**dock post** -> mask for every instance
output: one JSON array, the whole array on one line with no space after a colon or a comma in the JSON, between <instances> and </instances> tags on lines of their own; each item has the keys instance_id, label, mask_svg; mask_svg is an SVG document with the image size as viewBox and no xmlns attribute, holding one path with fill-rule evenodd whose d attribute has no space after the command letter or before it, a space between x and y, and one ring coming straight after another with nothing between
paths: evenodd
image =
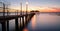
<instances>
[{"instance_id":1,"label":"dock post","mask_svg":"<svg viewBox=\"0 0 60 31\"><path fill-rule=\"evenodd\" d=\"M21 31L21 16L20 18L20 31Z\"/></svg>"},{"instance_id":2,"label":"dock post","mask_svg":"<svg viewBox=\"0 0 60 31\"><path fill-rule=\"evenodd\" d=\"M20 31L22 31L22 21L21 18L23 17L20 17Z\"/></svg>"},{"instance_id":3,"label":"dock post","mask_svg":"<svg viewBox=\"0 0 60 31\"><path fill-rule=\"evenodd\" d=\"M20 28L21 26L21 16L20 18Z\"/></svg>"},{"instance_id":4,"label":"dock post","mask_svg":"<svg viewBox=\"0 0 60 31\"><path fill-rule=\"evenodd\" d=\"M9 21L7 19L7 31L9 31Z\"/></svg>"},{"instance_id":5,"label":"dock post","mask_svg":"<svg viewBox=\"0 0 60 31\"><path fill-rule=\"evenodd\" d=\"M5 22L0 23L2 24L2 31L6 31L6 25L5 21L3 20ZM3 16L5 20L5 4L3 2Z\"/></svg>"},{"instance_id":6,"label":"dock post","mask_svg":"<svg viewBox=\"0 0 60 31\"><path fill-rule=\"evenodd\" d=\"M23 28L24 26L24 15L22 18L23 24Z\"/></svg>"},{"instance_id":7,"label":"dock post","mask_svg":"<svg viewBox=\"0 0 60 31\"><path fill-rule=\"evenodd\" d=\"M2 31L6 31L6 23L4 22L0 23L2 24Z\"/></svg>"},{"instance_id":8,"label":"dock post","mask_svg":"<svg viewBox=\"0 0 60 31\"><path fill-rule=\"evenodd\" d=\"M18 31L19 31L18 26L18 18L16 18L15 21L15 30Z\"/></svg>"},{"instance_id":9,"label":"dock post","mask_svg":"<svg viewBox=\"0 0 60 31\"><path fill-rule=\"evenodd\" d=\"M27 13L26 15L26 24L27 22Z\"/></svg>"},{"instance_id":10,"label":"dock post","mask_svg":"<svg viewBox=\"0 0 60 31\"><path fill-rule=\"evenodd\" d=\"M9 21L7 19L7 31L9 31ZM9 11L7 9L7 16L9 16Z\"/></svg>"}]
</instances>

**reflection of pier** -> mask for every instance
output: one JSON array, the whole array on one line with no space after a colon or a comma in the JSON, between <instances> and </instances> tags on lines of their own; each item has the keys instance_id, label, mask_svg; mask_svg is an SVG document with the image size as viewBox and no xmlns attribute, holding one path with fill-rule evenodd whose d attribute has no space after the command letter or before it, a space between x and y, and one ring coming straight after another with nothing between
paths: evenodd
<instances>
[{"instance_id":1,"label":"reflection of pier","mask_svg":"<svg viewBox=\"0 0 60 31\"><path fill-rule=\"evenodd\" d=\"M2 31L9 31L9 20L15 19L15 31L22 31L23 28L25 27L34 15L35 13L26 14L26 15L10 15L10 16L0 16L0 22L2 24ZM18 28L18 18L20 18L20 28ZM24 18L25 18L25 24L24 24ZM21 20L23 21L21 22ZM27 17L27 18L26 17ZM22 19L21 18L22 18ZM6 22L7 22L7 23ZM22 24L21 24L22 23Z\"/></svg>"}]
</instances>

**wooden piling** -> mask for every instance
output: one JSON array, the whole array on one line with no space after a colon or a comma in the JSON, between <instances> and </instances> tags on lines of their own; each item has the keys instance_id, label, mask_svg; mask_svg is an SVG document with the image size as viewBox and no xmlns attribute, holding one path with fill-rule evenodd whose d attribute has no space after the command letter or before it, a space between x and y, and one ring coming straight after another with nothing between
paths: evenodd
<instances>
[{"instance_id":1,"label":"wooden piling","mask_svg":"<svg viewBox=\"0 0 60 31\"><path fill-rule=\"evenodd\" d=\"M20 18L20 28L21 26L21 16Z\"/></svg>"},{"instance_id":2,"label":"wooden piling","mask_svg":"<svg viewBox=\"0 0 60 31\"><path fill-rule=\"evenodd\" d=\"M24 26L24 15L22 18L23 24L23 28Z\"/></svg>"},{"instance_id":3,"label":"wooden piling","mask_svg":"<svg viewBox=\"0 0 60 31\"><path fill-rule=\"evenodd\" d=\"M27 14L26 16L26 24L27 22Z\"/></svg>"},{"instance_id":4,"label":"wooden piling","mask_svg":"<svg viewBox=\"0 0 60 31\"><path fill-rule=\"evenodd\" d=\"M7 31L9 31L9 20L7 20ZM7 16L9 16L9 12L7 8Z\"/></svg>"},{"instance_id":5,"label":"wooden piling","mask_svg":"<svg viewBox=\"0 0 60 31\"><path fill-rule=\"evenodd\" d=\"M18 31L22 31L22 25L21 24L22 24L21 20L21 16L20 18L20 30Z\"/></svg>"},{"instance_id":6,"label":"wooden piling","mask_svg":"<svg viewBox=\"0 0 60 31\"><path fill-rule=\"evenodd\" d=\"M15 18L15 30L18 31L19 31L18 26L18 18Z\"/></svg>"},{"instance_id":7,"label":"wooden piling","mask_svg":"<svg viewBox=\"0 0 60 31\"><path fill-rule=\"evenodd\" d=\"M7 31L9 31L9 21L7 21Z\"/></svg>"},{"instance_id":8,"label":"wooden piling","mask_svg":"<svg viewBox=\"0 0 60 31\"><path fill-rule=\"evenodd\" d=\"M4 22L0 23L2 24L2 31L6 31L6 23Z\"/></svg>"}]
</instances>

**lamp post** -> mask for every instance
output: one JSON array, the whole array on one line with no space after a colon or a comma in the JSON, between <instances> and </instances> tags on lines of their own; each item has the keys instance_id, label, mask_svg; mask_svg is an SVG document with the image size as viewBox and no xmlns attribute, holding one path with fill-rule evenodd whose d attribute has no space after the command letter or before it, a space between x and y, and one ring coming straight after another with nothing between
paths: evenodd
<instances>
[{"instance_id":1,"label":"lamp post","mask_svg":"<svg viewBox=\"0 0 60 31\"><path fill-rule=\"evenodd\" d=\"M6 31L6 23L4 22L0 23L2 24L2 31ZM2 5L3 3L3 16L5 20L5 4L2 2L0 2Z\"/></svg>"},{"instance_id":2,"label":"lamp post","mask_svg":"<svg viewBox=\"0 0 60 31\"><path fill-rule=\"evenodd\" d=\"M3 16L5 16L5 4L2 2L0 2L1 3L3 4Z\"/></svg>"},{"instance_id":3,"label":"lamp post","mask_svg":"<svg viewBox=\"0 0 60 31\"><path fill-rule=\"evenodd\" d=\"M22 0L20 4L21 6L21 11L20 15L22 15Z\"/></svg>"},{"instance_id":4,"label":"lamp post","mask_svg":"<svg viewBox=\"0 0 60 31\"><path fill-rule=\"evenodd\" d=\"M27 15L28 8L28 4L27 0L26 1L26 13Z\"/></svg>"}]
</instances>

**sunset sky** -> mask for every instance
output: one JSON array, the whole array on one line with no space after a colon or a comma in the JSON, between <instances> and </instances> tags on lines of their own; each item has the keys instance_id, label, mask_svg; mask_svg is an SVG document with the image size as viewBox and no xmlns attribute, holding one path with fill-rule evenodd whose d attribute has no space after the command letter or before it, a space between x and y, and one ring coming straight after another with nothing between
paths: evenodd
<instances>
[{"instance_id":1,"label":"sunset sky","mask_svg":"<svg viewBox=\"0 0 60 31\"><path fill-rule=\"evenodd\" d=\"M29 4L28 3L28 8L29 12L31 10L38 10L42 12L60 12L60 0L27 0ZM26 10L26 0L0 0L1 1L6 3L9 2L10 4L10 8L15 9L21 10L20 9L20 2L22 1L23 6L23 10Z\"/></svg>"}]
</instances>

